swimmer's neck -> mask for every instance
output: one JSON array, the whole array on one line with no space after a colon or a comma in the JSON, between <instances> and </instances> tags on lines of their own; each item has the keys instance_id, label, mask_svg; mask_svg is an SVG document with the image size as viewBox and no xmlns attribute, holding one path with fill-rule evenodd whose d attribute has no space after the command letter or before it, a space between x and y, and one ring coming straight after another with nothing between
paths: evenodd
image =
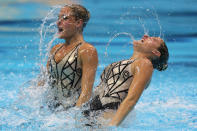
<instances>
[{"instance_id":1,"label":"swimmer's neck","mask_svg":"<svg viewBox=\"0 0 197 131\"><path fill-rule=\"evenodd\" d=\"M149 59L150 58L146 55L148 54L144 54L139 52L134 52L130 59L136 59L145 58Z\"/></svg>"},{"instance_id":2,"label":"swimmer's neck","mask_svg":"<svg viewBox=\"0 0 197 131\"><path fill-rule=\"evenodd\" d=\"M76 33L76 34L70 37L65 39L65 45L69 45L78 44L84 42L83 35L80 33Z\"/></svg>"}]
</instances>

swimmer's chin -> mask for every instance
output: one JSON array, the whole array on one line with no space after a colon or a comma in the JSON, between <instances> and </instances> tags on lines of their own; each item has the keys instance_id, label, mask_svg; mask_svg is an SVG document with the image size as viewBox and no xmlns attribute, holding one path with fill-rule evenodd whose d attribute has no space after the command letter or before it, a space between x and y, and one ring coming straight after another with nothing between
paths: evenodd
<instances>
[{"instance_id":1,"label":"swimmer's chin","mask_svg":"<svg viewBox=\"0 0 197 131\"><path fill-rule=\"evenodd\" d=\"M134 40L133 43L133 45L137 45L141 43L142 43L141 40Z\"/></svg>"},{"instance_id":2,"label":"swimmer's chin","mask_svg":"<svg viewBox=\"0 0 197 131\"><path fill-rule=\"evenodd\" d=\"M140 41L134 40L133 43L133 45L137 45L139 42Z\"/></svg>"},{"instance_id":3,"label":"swimmer's chin","mask_svg":"<svg viewBox=\"0 0 197 131\"><path fill-rule=\"evenodd\" d=\"M62 39L64 39L64 36L60 33L58 33L57 36L57 38Z\"/></svg>"},{"instance_id":4,"label":"swimmer's chin","mask_svg":"<svg viewBox=\"0 0 197 131\"><path fill-rule=\"evenodd\" d=\"M64 31L59 29L59 30L57 34L57 38L62 39L64 39Z\"/></svg>"}]
</instances>

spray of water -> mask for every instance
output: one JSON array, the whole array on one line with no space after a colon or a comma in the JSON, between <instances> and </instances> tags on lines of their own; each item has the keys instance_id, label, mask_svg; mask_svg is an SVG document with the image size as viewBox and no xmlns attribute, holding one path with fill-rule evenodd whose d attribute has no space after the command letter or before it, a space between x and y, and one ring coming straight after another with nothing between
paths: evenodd
<instances>
[{"instance_id":1,"label":"spray of water","mask_svg":"<svg viewBox=\"0 0 197 131\"><path fill-rule=\"evenodd\" d=\"M153 6L152 5L153 12L152 13L155 17L159 26L159 28L160 32L159 37L163 38L164 37L164 33L162 31L162 26L161 26L158 14Z\"/></svg>"},{"instance_id":2,"label":"spray of water","mask_svg":"<svg viewBox=\"0 0 197 131\"><path fill-rule=\"evenodd\" d=\"M134 35L129 34L131 33L124 32L120 32L120 33L115 34L108 42L106 46L105 55L106 56L107 56L107 52L108 48L110 45L110 44L112 41L113 40L117 37L121 35L125 35L130 37L129 38L132 40L128 43L131 44L133 43L131 42L135 40L133 36Z\"/></svg>"},{"instance_id":3,"label":"spray of water","mask_svg":"<svg viewBox=\"0 0 197 131\"><path fill-rule=\"evenodd\" d=\"M43 34L46 22L47 22L50 17L48 16L51 16L54 12L55 10L59 8L60 7L56 7L51 10L49 12L46 16L42 21L41 27L40 30L40 40L39 45L40 57L42 57L42 46L46 33L46 31L43 36Z\"/></svg>"},{"instance_id":4,"label":"spray of water","mask_svg":"<svg viewBox=\"0 0 197 131\"><path fill-rule=\"evenodd\" d=\"M40 37L39 48L40 56L39 54L40 60L39 64L41 72L41 73L45 72L45 65L42 64L47 62L47 58L49 55L49 51L53 42L57 37L56 20L57 17L55 13L57 13L55 12L63 6L54 6L49 12L46 16L42 21L42 23L40 29ZM52 38L52 40L51 40L47 43L45 43L46 38L47 40L47 34L49 33L54 34ZM48 25L47 25L49 22L51 23ZM46 52L46 54L43 53ZM53 22L50 21L55 21Z\"/></svg>"},{"instance_id":5,"label":"spray of water","mask_svg":"<svg viewBox=\"0 0 197 131\"><path fill-rule=\"evenodd\" d=\"M139 21L141 24L144 30L144 34L148 35L148 29L146 29L144 21L140 18L142 17L139 17Z\"/></svg>"},{"instance_id":6,"label":"spray of water","mask_svg":"<svg viewBox=\"0 0 197 131\"><path fill-rule=\"evenodd\" d=\"M131 41L128 43L132 44L132 40L133 41L135 40L133 35L130 33L125 32L121 32L119 33L118 33L112 36L108 42L106 46L105 55L106 56L107 56L108 48L112 41L116 38L121 35L125 35L130 37ZM162 31L162 26L161 26L159 18L157 13L154 7L152 5L152 10L148 9L146 9L146 11L151 13L152 15L153 17L154 15L155 20L156 20L159 27L159 37L163 38L164 37L164 33ZM145 26L146 22L143 20L142 16L140 16L138 17L139 21L139 22L142 27L144 31L144 34L148 35L149 33L148 27L147 29ZM133 9L138 9L136 8L145 9L142 7L133 7ZM121 19L123 19L122 16Z\"/></svg>"}]
</instances>

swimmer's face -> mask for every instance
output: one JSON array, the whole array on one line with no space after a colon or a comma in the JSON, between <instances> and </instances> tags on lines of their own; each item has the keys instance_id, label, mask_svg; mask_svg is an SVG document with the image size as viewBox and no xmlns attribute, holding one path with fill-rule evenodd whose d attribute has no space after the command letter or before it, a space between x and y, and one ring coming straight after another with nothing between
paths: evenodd
<instances>
[{"instance_id":1,"label":"swimmer's face","mask_svg":"<svg viewBox=\"0 0 197 131\"><path fill-rule=\"evenodd\" d=\"M150 53L154 50L156 50L160 47L163 42L163 40L161 38L157 37L149 37L148 35L144 35L141 40L135 41L133 42L134 48L134 50L141 51L141 52Z\"/></svg>"},{"instance_id":2,"label":"swimmer's face","mask_svg":"<svg viewBox=\"0 0 197 131\"><path fill-rule=\"evenodd\" d=\"M58 28L58 32L59 38L65 39L71 37L77 32L78 28L78 23L75 18L75 17L72 12L72 10L68 7L63 7L60 11L58 18L57 24Z\"/></svg>"}]
</instances>

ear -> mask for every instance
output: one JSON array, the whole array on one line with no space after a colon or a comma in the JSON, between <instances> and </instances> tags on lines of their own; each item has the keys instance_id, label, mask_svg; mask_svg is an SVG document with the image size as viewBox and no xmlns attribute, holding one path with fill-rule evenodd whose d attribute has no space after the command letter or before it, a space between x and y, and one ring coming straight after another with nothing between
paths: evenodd
<instances>
[{"instance_id":1,"label":"ear","mask_svg":"<svg viewBox=\"0 0 197 131\"><path fill-rule=\"evenodd\" d=\"M157 50L155 49L151 52L154 54L159 57L160 57L161 53Z\"/></svg>"},{"instance_id":2,"label":"ear","mask_svg":"<svg viewBox=\"0 0 197 131\"><path fill-rule=\"evenodd\" d=\"M77 27L80 28L78 27L83 27L83 21L84 20L81 19L77 20Z\"/></svg>"}]
</instances>

